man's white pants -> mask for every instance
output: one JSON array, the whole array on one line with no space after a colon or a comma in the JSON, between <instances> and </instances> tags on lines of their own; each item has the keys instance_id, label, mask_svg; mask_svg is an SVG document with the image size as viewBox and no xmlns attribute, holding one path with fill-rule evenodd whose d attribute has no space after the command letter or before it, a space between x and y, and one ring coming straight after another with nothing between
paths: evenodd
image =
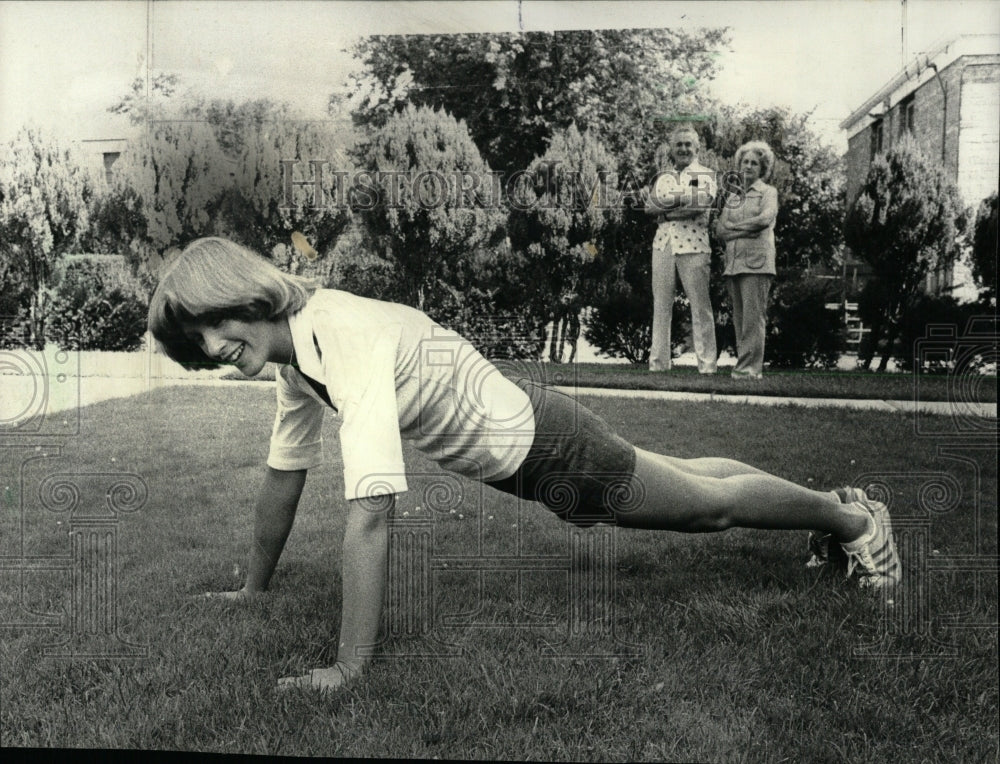
<instances>
[{"instance_id":1,"label":"man's white pants","mask_svg":"<svg viewBox=\"0 0 1000 764\"><path fill-rule=\"evenodd\" d=\"M692 334L699 373L715 373L717 358L714 320L709 291L710 267L710 253L673 254L672 248L663 249L654 248L652 256L652 286L654 306L651 347L649 365L650 371L663 371L671 369L671 335L672 309L676 288L676 277L678 274L691 306L692 318Z\"/></svg>"}]
</instances>

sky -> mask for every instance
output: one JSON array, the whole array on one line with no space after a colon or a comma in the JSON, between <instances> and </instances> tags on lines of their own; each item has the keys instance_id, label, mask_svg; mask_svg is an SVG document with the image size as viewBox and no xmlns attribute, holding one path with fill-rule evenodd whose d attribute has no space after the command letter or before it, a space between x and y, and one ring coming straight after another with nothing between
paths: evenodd
<instances>
[{"instance_id":1,"label":"sky","mask_svg":"<svg viewBox=\"0 0 1000 764\"><path fill-rule=\"evenodd\" d=\"M122 137L128 130L124 119L107 114L107 107L127 92L131 80L150 71L178 73L183 85L207 96L237 99L266 97L289 102L304 118L325 118L328 94L342 87L356 63L345 50L358 35L436 32L472 32L601 28L730 26L732 43L721 59L721 73L708 87L724 101L759 107L783 105L797 112L813 110L813 128L837 150L846 150L846 136L837 125L902 68L902 24L905 5L899 0L701 0L690 2L418 2L319 2L300 0L240 0L224 2L145 0L83 0L79 2L0 1L0 140L8 141L25 122L34 122L66 139ZM905 0L908 59L958 34L1000 34L1000 0Z\"/></svg>"}]
</instances>

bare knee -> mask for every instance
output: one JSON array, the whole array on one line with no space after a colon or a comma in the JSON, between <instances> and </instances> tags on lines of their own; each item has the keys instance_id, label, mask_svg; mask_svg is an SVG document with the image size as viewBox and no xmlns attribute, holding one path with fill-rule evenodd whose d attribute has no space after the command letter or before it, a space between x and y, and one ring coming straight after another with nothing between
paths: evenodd
<instances>
[{"instance_id":1,"label":"bare knee","mask_svg":"<svg viewBox=\"0 0 1000 764\"><path fill-rule=\"evenodd\" d=\"M677 529L683 532L695 533L718 532L734 526L734 496L725 481L717 478L703 477L693 482L690 491L678 504L674 513L677 520Z\"/></svg>"},{"instance_id":2,"label":"bare knee","mask_svg":"<svg viewBox=\"0 0 1000 764\"><path fill-rule=\"evenodd\" d=\"M733 516L728 507L712 503L701 506L687 514L685 527L678 529L685 532L700 533L722 531L733 527Z\"/></svg>"},{"instance_id":3,"label":"bare knee","mask_svg":"<svg viewBox=\"0 0 1000 764\"><path fill-rule=\"evenodd\" d=\"M636 492L641 498L635 511L620 514L616 513L619 524L634 527L658 528L693 533L721 531L734 526L736 497L732 485L724 478L693 474L680 469L661 457L637 450Z\"/></svg>"}]
</instances>

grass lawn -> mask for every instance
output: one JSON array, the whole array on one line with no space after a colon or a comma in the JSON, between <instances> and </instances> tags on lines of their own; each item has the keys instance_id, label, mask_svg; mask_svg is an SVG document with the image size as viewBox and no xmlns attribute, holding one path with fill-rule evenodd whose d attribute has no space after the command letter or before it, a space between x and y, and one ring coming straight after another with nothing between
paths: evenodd
<instances>
[{"instance_id":1,"label":"grass lawn","mask_svg":"<svg viewBox=\"0 0 1000 764\"><path fill-rule=\"evenodd\" d=\"M644 366L621 363L554 364L546 362L525 361L501 362L497 364L513 372L528 372L531 377L553 384L569 386L768 396L894 400L997 402L997 375L924 374L917 377L910 373L881 373L856 371L784 370L768 371L761 380L735 380L730 377L731 367L721 368L716 375L700 375L694 367L676 367L669 372L651 372ZM274 379L274 368L269 365L256 379L267 382ZM224 374L228 379L246 379L237 370Z\"/></svg>"},{"instance_id":2,"label":"grass lawn","mask_svg":"<svg viewBox=\"0 0 1000 764\"><path fill-rule=\"evenodd\" d=\"M18 614L66 612L71 588L66 571L0 572L0 745L160 749L300 755L549 760L762 761L996 761L998 733L997 574L959 573L953 555L997 554L997 487L994 449L967 449L914 435L913 420L901 414L589 398L585 401L639 446L682 456L731 456L819 489L852 483L876 472L892 490L896 523L922 519L930 548L903 558L914 585L898 592L888 609L830 570L805 569L805 533L738 530L706 535L592 529L586 538L615 538L613 555L583 554L589 580L608 582L613 593L601 628L577 635L567 570L487 573L461 569L460 554L474 565L492 554L561 561L569 552L569 528L546 511L461 480L465 498L451 511L433 512L434 553L441 563L431 574L431 640L394 631L363 681L332 697L276 692L277 678L332 661L339 624L342 478L334 422L327 421L328 463L309 477L296 524L268 594L245 606L195 598L199 593L240 586L250 544L252 502L260 482L273 413L273 390L265 386L168 389L85 408L81 435L43 459L37 451L0 450L3 480L25 496L4 503L0 555L16 554L20 529L26 555L67 554L66 517L40 507L38 485L52 472L136 472L149 487L146 506L118 523L116 598L119 633L149 650L138 659L54 658L43 653L65 630L9 627ZM399 498L396 517L427 517L439 470L413 451L407 451L411 490ZM926 489L933 476L946 475L946 493ZM918 495L935 509L922 515Z\"/></svg>"}]
</instances>

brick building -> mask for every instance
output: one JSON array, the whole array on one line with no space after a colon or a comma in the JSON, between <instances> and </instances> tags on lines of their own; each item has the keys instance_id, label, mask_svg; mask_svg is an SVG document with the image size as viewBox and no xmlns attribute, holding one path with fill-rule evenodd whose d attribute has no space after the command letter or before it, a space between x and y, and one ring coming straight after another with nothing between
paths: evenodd
<instances>
[{"instance_id":1,"label":"brick building","mask_svg":"<svg viewBox=\"0 0 1000 764\"><path fill-rule=\"evenodd\" d=\"M1000 188L1000 35L967 35L937 45L920 55L855 110L839 127L848 133L846 192L849 205L855 199L872 160L878 153L888 150L906 133L911 134L928 156L938 158L956 182L966 204L975 208L986 197ZM975 299L976 293L967 264L957 263L955 268L929 275L926 290L936 294L947 288L959 299Z\"/></svg>"}]
</instances>

